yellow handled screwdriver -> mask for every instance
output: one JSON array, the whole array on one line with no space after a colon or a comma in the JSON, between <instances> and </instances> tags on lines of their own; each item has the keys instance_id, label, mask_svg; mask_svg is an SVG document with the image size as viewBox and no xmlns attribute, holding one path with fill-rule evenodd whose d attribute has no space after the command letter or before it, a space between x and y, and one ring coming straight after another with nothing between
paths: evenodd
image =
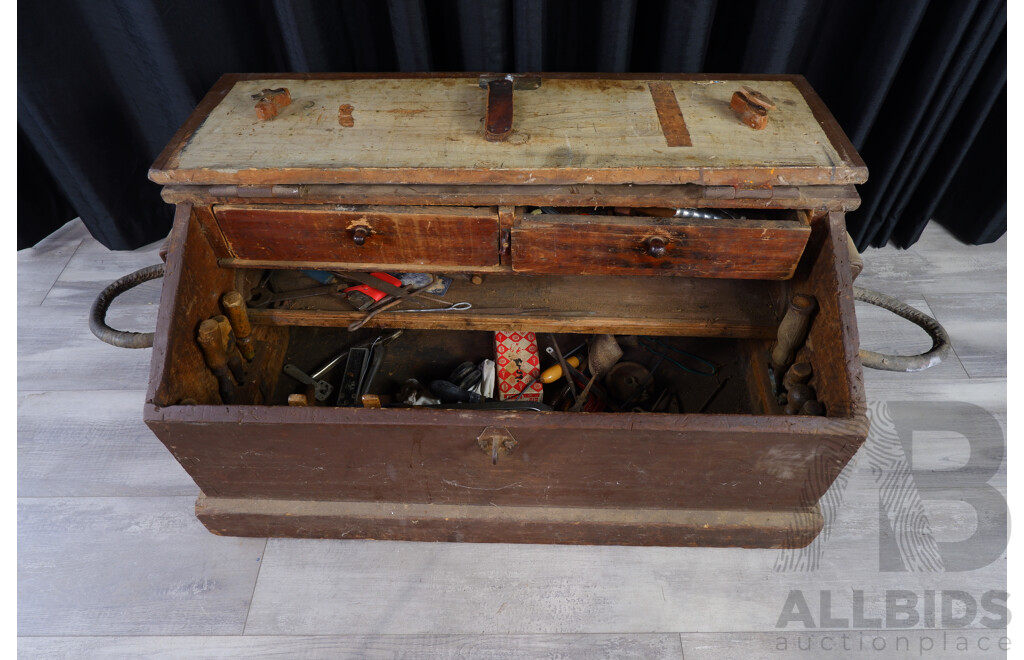
<instances>
[{"instance_id":1,"label":"yellow handled screwdriver","mask_svg":"<svg viewBox=\"0 0 1024 660\"><path fill-rule=\"evenodd\" d=\"M563 377L562 368L560 364L555 364L542 372L539 378L540 381L545 384L549 384L555 382ZM566 363L570 366L575 369L580 366L580 362L579 358L575 356L566 358Z\"/></svg>"}]
</instances>

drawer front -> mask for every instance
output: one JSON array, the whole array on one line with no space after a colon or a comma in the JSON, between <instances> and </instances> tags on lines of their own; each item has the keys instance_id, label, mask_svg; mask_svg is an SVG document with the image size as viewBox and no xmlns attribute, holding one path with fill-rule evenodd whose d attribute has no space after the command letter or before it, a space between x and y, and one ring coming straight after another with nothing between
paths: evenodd
<instances>
[{"instance_id":1,"label":"drawer front","mask_svg":"<svg viewBox=\"0 0 1024 660\"><path fill-rule=\"evenodd\" d=\"M520 218L512 229L512 269L522 272L591 275L611 275L666 274L713 278L781 280L791 278L810 235L810 227L797 220L691 220L608 216L546 215Z\"/></svg>"},{"instance_id":2,"label":"drawer front","mask_svg":"<svg viewBox=\"0 0 1024 660\"><path fill-rule=\"evenodd\" d=\"M214 213L229 250L236 258L264 262L313 262L379 265L429 265L459 267L482 267L498 265L498 222L496 212L485 208L369 207L353 210L335 207L281 206L236 206L220 205L214 207Z\"/></svg>"}]
</instances>

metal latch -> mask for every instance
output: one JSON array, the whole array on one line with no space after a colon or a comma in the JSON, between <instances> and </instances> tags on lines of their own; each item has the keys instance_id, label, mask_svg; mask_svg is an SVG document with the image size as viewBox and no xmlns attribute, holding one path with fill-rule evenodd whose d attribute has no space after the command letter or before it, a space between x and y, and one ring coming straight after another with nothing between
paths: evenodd
<instances>
[{"instance_id":1,"label":"metal latch","mask_svg":"<svg viewBox=\"0 0 1024 660\"><path fill-rule=\"evenodd\" d=\"M531 90L539 88L541 81L540 76L519 76L511 74L503 75L481 76L479 80L479 86L487 91L485 126L485 139L494 142L506 140L512 132L513 114L513 90Z\"/></svg>"},{"instance_id":2,"label":"metal latch","mask_svg":"<svg viewBox=\"0 0 1024 660\"><path fill-rule=\"evenodd\" d=\"M492 465L497 463L499 456L508 456L517 445L519 443L505 427L488 427L478 436L477 441L482 450L491 454Z\"/></svg>"}]
</instances>

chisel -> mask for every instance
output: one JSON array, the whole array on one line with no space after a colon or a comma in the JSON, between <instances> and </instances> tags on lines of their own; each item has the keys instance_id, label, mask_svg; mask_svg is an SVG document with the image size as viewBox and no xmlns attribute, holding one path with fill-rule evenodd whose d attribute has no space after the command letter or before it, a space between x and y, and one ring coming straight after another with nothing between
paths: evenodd
<instances>
[{"instance_id":1,"label":"chisel","mask_svg":"<svg viewBox=\"0 0 1024 660\"><path fill-rule=\"evenodd\" d=\"M255 351L251 336L251 327L248 317L245 301L240 292L232 290L224 294L221 300L222 306L234 332L239 352L246 361L252 361L255 356Z\"/></svg>"},{"instance_id":2,"label":"chisel","mask_svg":"<svg viewBox=\"0 0 1024 660\"><path fill-rule=\"evenodd\" d=\"M233 404L235 397L235 387L227 367L228 358L223 336L221 329L217 321L213 319L207 319L200 324L197 339L203 353L206 364L216 377L218 381L220 398L224 404Z\"/></svg>"}]
</instances>

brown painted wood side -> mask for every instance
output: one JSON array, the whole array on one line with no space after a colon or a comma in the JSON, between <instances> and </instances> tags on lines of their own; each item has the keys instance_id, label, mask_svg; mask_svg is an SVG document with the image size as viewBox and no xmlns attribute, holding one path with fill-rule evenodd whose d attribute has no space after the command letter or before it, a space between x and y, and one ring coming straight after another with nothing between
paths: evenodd
<instances>
[{"instance_id":1,"label":"brown painted wood side","mask_svg":"<svg viewBox=\"0 0 1024 660\"><path fill-rule=\"evenodd\" d=\"M808 545L821 530L824 521L817 505L793 511L683 510L663 509L604 509L589 507L518 507L482 505L418 505L405 502L313 502L302 500L247 499L213 497L201 493L196 503L196 515L214 534L256 537L326 538L464 542L508 542L648 546L703 546L764 548L796 548Z\"/></svg>"}]
</instances>

